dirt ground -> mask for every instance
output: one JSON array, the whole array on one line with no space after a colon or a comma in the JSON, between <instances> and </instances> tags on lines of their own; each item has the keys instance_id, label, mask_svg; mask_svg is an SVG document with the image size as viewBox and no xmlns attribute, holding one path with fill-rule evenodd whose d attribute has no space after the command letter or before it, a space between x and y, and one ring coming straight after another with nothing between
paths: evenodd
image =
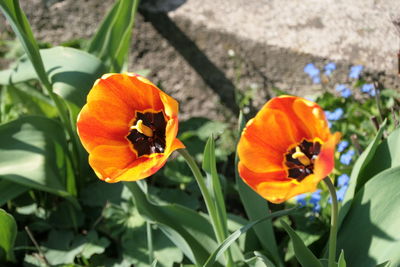
<instances>
[{"instance_id":1,"label":"dirt ground","mask_svg":"<svg viewBox=\"0 0 400 267\"><path fill-rule=\"evenodd\" d=\"M241 39L234 35L207 30L203 25L194 24L187 20L176 17L172 20L166 13L155 14L141 9L137 17L133 38L129 67L130 71L150 69L149 79L160 86L179 101L182 119L198 116L222 120L235 120L238 114L239 107L235 98L237 90L248 95L255 109L261 106L269 97L274 95L274 88L278 88L289 93L303 96L312 94L321 89L320 85L313 85L303 69L307 63L313 62L321 68L330 59L314 57L308 54L301 54L290 50ZM68 0L21 0L21 5L25 11L32 26L35 35L38 40L56 45L73 39L90 38L96 30L114 0L84 0L80 1ZM345 81L350 62L336 62L338 67L331 82L325 88L333 88L335 82ZM397 77L383 75L385 86L399 88L399 81ZM10 31L2 16L0 22L0 32Z\"/></svg>"}]
</instances>

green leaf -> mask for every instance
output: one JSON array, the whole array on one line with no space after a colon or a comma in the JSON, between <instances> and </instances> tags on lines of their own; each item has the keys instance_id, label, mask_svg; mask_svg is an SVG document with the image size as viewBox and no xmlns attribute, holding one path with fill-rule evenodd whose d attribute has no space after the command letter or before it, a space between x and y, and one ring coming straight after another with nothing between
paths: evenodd
<instances>
[{"instance_id":1,"label":"green leaf","mask_svg":"<svg viewBox=\"0 0 400 267\"><path fill-rule=\"evenodd\" d=\"M13 261L15 260L14 255L13 248L16 237L17 231L17 225L13 217L2 209L0 209L0 226L1 224L0 231L0 259L9 261Z\"/></svg>"},{"instance_id":2,"label":"green leaf","mask_svg":"<svg viewBox=\"0 0 400 267\"><path fill-rule=\"evenodd\" d=\"M274 218L284 216L289 214L295 211L295 209L291 209L287 210L284 210L272 213L269 215L255 221L251 222L248 224L242 227L233 233L218 246L218 247L207 260L203 267L209 267L214 266L216 260L235 242L241 235L245 233L253 227L258 224L266 220L270 220Z\"/></svg>"},{"instance_id":3,"label":"green leaf","mask_svg":"<svg viewBox=\"0 0 400 267\"><path fill-rule=\"evenodd\" d=\"M66 142L64 132L62 128L57 122L43 117L27 116L5 124L0 125L0 139L2 144L0 148L0 178L30 188L46 191L66 198L78 207L79 205L74 197L67 191L66 184L66 176L70 169Z\"/></svg>"},{"instance_id":4,"label":"green leaf","mask_svg":"<svg viewBox=\"0 0 400 267\"><path fill-rule=\"evenodd\" d=\"M13 100L13 104L18 103L23 106L26 110L26 114L33 115L39 115L47 117L57 117L57 111L52 102L49 98L40 92L35 88L32 87L27 84L19 84L19 86L8 85L8 91Z\"/></svg>"},{"instance_id":5,"label":"green leaf","mask_svg":"<svg viewBox=\"0 0 400 267\"><path fill-rule=\"evenodd\" d=\"M391 265L391 261L389 260L387 261L386 261L380 264L376 265L376 267L390 267Z\"/></svg>"},{"instance_id":6,"label":"green leaf","mask_svg":"<svg viewBox=\"0 0 400 267\"><path fill-rule=\"evenodd\" d=\"M373 266L380 262L391 260L394 266L400 265L400 234L399 230L400 218L398 215L400 212L400 182L400 167L395 167L384 171L371 178L355 196L352 206L343 222L338 234L338 248L343 249L346 253L346 261L349 266Z\"/></svg>"},{"instance_id":7,"label":"green leaf","mask_svg":"<svg viewBox=\"0 0 400 267\"><path fill-rule=\"evenodd\" d=\"M3 206L7 201L11 200L16 197L29 190L29 188L16 183L1 179L0 182L0 206Z\"/></svg>"},{"instance_id":8,"label":"green leaf","mask_svg":"<svg viewBox=\"0 0 400 267\"><path fill-rule=\"evenodd\" d=\"M346 267L346 263L344 253L344 251L342 250L339 257L338 262L338 267Z\"/></svg>"},{"instance_id":9,"label":"green leaf","mask_svg":"<svg viewBox=\"0 0 400 267\"><path fill-rule=\"evenodd\" d=\"M240 198L245 210L247 215L252 222L261 218L265 215L271 214L270 211L269 206L267 201L255 192L246 184L243 181L240 177L237 168L239 160L238 156L236 153L235 164L235 170L236 182ZM254 230L263 248L273 257L276 264L281 263L272 224L271 220L266 220L259 224L254 227ZM241 113L239 117L239 133L241 133L245 125L243 114Z\"/></svg>"},{"instance_id":10,"label":"green leaf","mask_svg":"<svg viewBox=\"0 0 400 267\"><path fill-rule=\"evenodd\" d=\"M53 87L54 92L75 105L81 107L85 103L87 94L96 79L100 77L105 71L105 67L99 59L83 51L77 49L66 47L54 47L47 49L41 49L40 54L43 60L45 70ZM32 64L25 55L21 57L15 66L7 70L0 71L0 84L7 85L25 82L34 79L38 79Z\"/></svg>"},{"instance_id":11,"label":"green leaf","mask_svg":"<svg viewBox=\"0 0 400 267\"><path fill-rule=\"evenodd\" d=\"M221 232L221 237L226 238L228 232L227 229L227 219L225 203L224 198L222 191L221 185L217 171L216 166L215 149L215 145L213 136L211 135L208 140L205 147L202 167L206 173L207 177L207 186L209 191L217 210L217 216L218 216L217 220L220 224L221 229L222 233Z\"/></svg>"},{"instance_id":12,"label":"green leaf","mask_svg":"<svg viewBox=\"0 0 400 267\"><path fill-rule=\"evenodd\" d=\"M139 2L139 0L117 0L111 10L103 21L102 24L88 46L88 52L95 55L103 61L107 67L108 72L120 72L127 57L129 50L131 41L132 31L134 24L135 17Z\"/></svg>"},{"instance_id":13,"label":"green leaf","mask_svg":"<svg viewBox=\"0 0 400 267\"><path fill-rule=\"evenodd\" d=\"M296 257L301 265L304 267L322 267L322 265L320 262L311 251L307 247L293 229L286 223L282 220L280 222L285 230L289 235L293 243L293 245Z\"/></svg>"},{"instance_id":14,"label":"green leaf","mask_svg":"<svg viewBox=\"0 0 400 267\"><path fill-rule=\"evenodd\" d=\"M253 257L250 257L245 260L245 261L249 266L250 267L275 267L275 264L269 260L266 256L261 253L257 251L255 251L249 254ZM245 255L248 256L250 255Z\"/></svg>"},{"instance_id":15,"label":"green leaf","mask_svg":"<svg viewBox=\"0 0 400 267\"><path fill-rule=\"evenodd\" d=\"M371 161L374 155L381 140L387 121L385 120L381 126L378 132L373 140L359 157L354 165L351 175L351 178L349 184L345 197L343 201L343 205L339 213L338 226L340 226L343 220L347 214L350 208L351 204L353 198L356 194L368 180L368 176L367 173L364 179L365 170L367 166Z\"/></svg>"},{"instance_id":16,"label":"green leaf","mask_svg":"<svg viewBox=\"0 0 400 267\"><path fill-rule=\"evenodd\" d=\"M18 0L2 0L0 3L0 8L6 17L12 28L22 44L29 60L31 61L38 76L40 81L47 87L50 88L48 79L39 51L36 41L34 37L28 21L24 13L20 7Z\"/></svg>"},{"instance_id":17,"label":"green leaf","mask_svg":"<svg viewBox=\"0 0 400 267\"><path fill-rule=\"evenodd\" d=\"M211 252L217 247L217 243L215 242L212 227L208 220L194 211L179 205L164 205L160 206L149 201L143 191L139 186L137 182L125 182L124 185L131 191L135 201L135 204L140 214L150 221L156 224L169 238L176 246L180 248L185 255L194 263L201 266L207 259ZM219 263L214 266L221 266Z\"/></svg>"}]
</instances>

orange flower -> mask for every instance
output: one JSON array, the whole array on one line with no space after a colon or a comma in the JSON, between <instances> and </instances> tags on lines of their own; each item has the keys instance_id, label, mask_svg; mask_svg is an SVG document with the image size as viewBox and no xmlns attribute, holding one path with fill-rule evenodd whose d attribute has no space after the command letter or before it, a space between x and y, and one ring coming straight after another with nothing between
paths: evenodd
<instances>
[{"instance_id":1,"label":"orange flower","mask_svg":"<svg viewBox=\"0 0 400 267\"><path fill-rule=\"evenodd\" d=\"M249 121L243 131L238 144L238 153L240 161L238 167L241 178L254 190L263 197L273 203L280 203L298 194L315 191L318 183L330 173L334 166L334 155L335 147L340 138L340 133L331 134L323 110L316 104L303 98L291 96L283 96L274 98L267 102L254 118Z\"/></svg>"},{"instance_id":2,"label":"orange flower","mask_svg":"<svg viewBox=\"0 0 400 267\"><path fill-rule=\"evenodd\" d=\"M106 74L96 81L87 98L87 103L80 112L77 123L78 133L83 145L89 154L89 163L99 178L110 183L121 181L133 181L148 177L158 171L165 163L170 154L177 149L185 147L176 137L178 129L178 102L166 94L145 78L133 73L126 74Z\"/></svg>"}]
</instances>

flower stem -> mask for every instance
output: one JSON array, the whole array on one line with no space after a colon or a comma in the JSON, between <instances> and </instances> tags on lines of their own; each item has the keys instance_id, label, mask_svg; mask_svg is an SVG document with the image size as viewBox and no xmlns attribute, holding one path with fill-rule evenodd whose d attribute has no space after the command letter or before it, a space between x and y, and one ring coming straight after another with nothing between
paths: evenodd
<instances>
[{"instance_id":1,"label":"flower stem","mask_svg":"<svg viewBox=\"0 0 400 267\"><path fill-rule=\"evenodd\" d=\"M148 252L149 266L151 266L154 259L153 244L152 232L151 225L149 221L146 221L146 230L147 234Z\"/></svg>"},{"instance_id":2,"label":"flower stem","mask_svg":"<svg viewBox=\"0 0 400 267\"><path fill-rule=\"evenodd\" d=\"M331 222L331 226L329 240L329 250L328 263L328 267L335 267L336 249L337 229L338 207L338 203L337 199L336 190L330 178L325 176L324 181L328 188L331 195L332 201Z\"/></svg>"},{"instance_id":3,"label":"flower stem","mask_svg":"<svg viewBox=\"0 0 400 267\"><path fill-rule=\"evenodd\" d=\"M212 198L206 184L203 176L197 164L193 158L190 154L186 149L180 149L179 152L183 157L190 168L197 182L205 202L208 212L210 216L215 235L219 244L223 242L226 237L223 230L222 223L218 218L217 210L215 206ZM232 266L232 262L233 262L230 251L228 249L227 256L227 267Z\"/></svg>"}]
</instances>

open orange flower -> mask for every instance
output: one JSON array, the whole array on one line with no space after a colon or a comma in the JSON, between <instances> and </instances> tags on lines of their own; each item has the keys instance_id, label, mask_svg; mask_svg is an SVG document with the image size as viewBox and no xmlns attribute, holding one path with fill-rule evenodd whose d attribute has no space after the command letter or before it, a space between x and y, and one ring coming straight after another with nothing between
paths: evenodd
<instances>
[{"instance_id":1,"label":"open orange flower","mask_svg":"<svg viewBox=\"0 0 400 267\"><path fill-rule=\"evenodd\" d=\"M274 98L267 102L254 118L249 121L242 133L238 146L238 154L240 161L238 167L241 178L254 190L263 197L273 203L280 203L298 194L315 191L318 183L330 173L334 166L334 155L335 147L340 138L340 133L331 134L323 110L315 103L299 97L291 96L283 96Z\"/></svg>"},{"instance_id":2,"label":"open orange flower","mask_svg":"<svg viewBox=\"0 0 400 267\"><path fill-rule=\"evenodd\" d=\"M121 181L133 181L148 177L158 171L165 163L170 154L177 149L185 147L176 137L178 129L178 102L166 94L145 78L133 73L126 74L106 74L96 81L87 98L87 103L80 112L77 123L78 133L83 145L89 154L89 163L99 178L110 183Z\"/></svg>"}]
</instances>

